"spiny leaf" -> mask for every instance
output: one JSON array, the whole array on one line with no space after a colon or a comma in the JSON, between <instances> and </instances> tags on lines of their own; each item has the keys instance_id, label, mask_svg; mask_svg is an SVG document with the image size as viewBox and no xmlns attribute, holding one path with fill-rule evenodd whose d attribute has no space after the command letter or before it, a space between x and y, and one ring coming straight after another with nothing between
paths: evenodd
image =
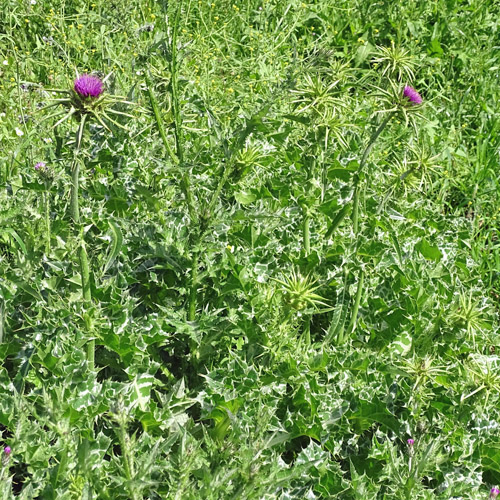
<instances>
[{"instance_id":1,"label":"spiny leaf","mask_svg":"<svg viewBox=\"0 0 500 500\"><path fill-rule=\"evenodd\" d=\"M119 254L123 243L123 235L118 225L113 221L109 220L108 223L112 233L112 245L108 255L104 269L103 274L107 272Z\"/></svg>"}]
</instances>

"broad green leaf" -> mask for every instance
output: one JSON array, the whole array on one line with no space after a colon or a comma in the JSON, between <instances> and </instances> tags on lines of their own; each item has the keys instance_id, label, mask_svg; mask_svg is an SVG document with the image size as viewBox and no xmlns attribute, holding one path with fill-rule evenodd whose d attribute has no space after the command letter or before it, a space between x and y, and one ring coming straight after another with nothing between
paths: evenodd
<instances>
[{"instance_id":1,"label":"broad green leaf","mask_svg":"<svg viewBox=\"0 0 500 500\"><path fill-rule=\"evenodd\" d=\"M421 239L419 243L416 244L415 248L421 253L424 258L438 262L441 260L442 256L441 252L437 246L430 245L425 239Z\"/></svg>"}]
</instances>

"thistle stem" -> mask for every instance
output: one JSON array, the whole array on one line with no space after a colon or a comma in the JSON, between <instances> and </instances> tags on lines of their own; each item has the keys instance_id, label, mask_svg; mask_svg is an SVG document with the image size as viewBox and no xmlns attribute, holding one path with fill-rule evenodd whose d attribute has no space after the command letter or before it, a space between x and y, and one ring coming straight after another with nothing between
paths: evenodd
<instances>
[{"instance_id":1,"label":"thistle stem","mask_svg":"<svg viewBox=\"0 0 500 500\"><path fill-rule=\"evenodd\" d=\"M363 153L355 178L354 183L353 203L352 214L353 230L354 234L357 239L356 244L356 248L361 241L358 237L359 231L359 208L361 197L361 187L360 183L363 171L367 162L370 153L379 137L391 119L395 112L390 112L387 116L372 134ZM363 289L365 273L360 269L358 276L358 285L355 300L353 307L351 318L347 332L348 336L352 334L356 328L358 312Z\"/></svg>"},{"instance_id":2,"label":"thistle stem","mask_svg":"<svg viewBox=\"0 0 500 500\"><path fill-rule=\"evenodd\" d=\"M153 111L160 136L162 140L164 146L169 156L173 162L177 165L180 163L178 158L172 149L168 140L163 121L159 108L157 100L153 90L153 86L149 72L145 72L145 78L151 106Z\"/></svg>"},{"instance_id":3,"label":"thistle stem","mask_svg":"<svg viewBox=\"0 0 500 500\"><path fill-rule=\"evenodd\" d=\"M303 227L303 243L305 254L306 256L310 254L310 217L308 214L307 208L304 208L303 223L302 221Z\"/></svg>"},{"instance_id":4,"label":"thistle stem","mask_svg":"<svg viewBox=\"0 0 500 500\"><path fill-rule=\"evenodd\" d=\"M358 277L358 283L355 300L354 304L350 323L347 332L348 335L350 335L354 332L357 322L357 317L363 289L364 282L364 278L365 274L363 270L360 270Z\"/></svg>"},{"instance_id":5,"label":"thistle stem","mask_svg":"<svg viewBox=\"0 0 500 500\"><path fill-rule=\"evenodd\" d=\"M378 138L389 122L395 112L390 112L387 116L375 131L373 132L363 153L354 182L353 207L352 213L353 229L355 235L357 236L359 229L359 213L360 191L360 184L361 176L370 153L374 146Z\"/></svg>"},{"instance_id":6,"label":"thistle stem","mask_svg":"<svg viewBox=\"0 0 500 500\"><path fill-rule=\"evenodd\" d=\"M82 292L84 304L87 306L91 304L90 269L85 244L83 230L80 223L79 204L79 174L80 170L78 157L82 141L84 128L86 119L86 115L82 115L79 127L76 134L76 141L74 153L74 157L71 172L72 177L70 207L71 209L71 216L73 221L74 227L79 239L78 255L79 259L81 280ZM90 370L93 370L95 357L95 339L90 339L87 345L87 360ZM90 334L91 328L91 324L86 324L86 331Z\"/></svg>"},{"instance_id":7,"label":"thistle stem","mask_svg":"<svg viewBox=\"0 0 500 500\"><path fill-rule=\"evenodd\" d=\"M127 432L126 421L124 415L120 415L118 423L119 427L118 434L123 462L123 466L127 483L127 488L128 488L131 500L139 500L139 495L136 486L134 485L135 473L134 461L132 456L130 439Z\"/></svg>"},{"instance_id":8,"label":"thistle stem","mask_svg":"<svg viewBox=\"0 0 500 500\"><path fill-rule=\"evenodd\" d=\"M193 254L191 274L191 284L189 300L189 312L188 317L189 321L194 321L196 318L197 296L198 275L199 267L199 253L197 249L195 249Z\"/></svg>"},{"instance_id":9,"label":"thistle stem","mask_svg":"<svg viewBox=\"0 0 500 500\"><path fill-rule=\"evenodd\" d=\"M71 177L72 181L71 186L71 197L70 202L71 216L73 221L75 225L79 224L79 202L78 198L79 186L79 163L76 157L78 152L75 150L75 158L73 161L71 172Z\"/></svg>"},{"instance_id":10,"label":"thistle stem","mask_svg":"<svg viewBox=\"0 0 500 500\"><path fill-rule=\"evenodd\" d=\"M172 103L174 119L174 134L176 149L176 155L181 168L184 168L184 150L183 145L182 122L180 107L180 102L178 84L177 40L180 23L180 18L183 4L183 0L179 0L177 4L177 8L174 20L171 45L171 59L170 63L171 75L171 83ZM196 217L196 211L189 177L189 173L185 171L181 179L181 186L186 202L191 220L194 221Z\"/></svg>"},{"instance_id":11,"label":"thistle stem","mask_svg":"<svg viewBox=\"0 0 500 500\"><path fill-rule=\"evenodd\" d=\"M44 198L45 212L46 236L46 254L49 255L51 248L51 235L50 212L50 198L48 189L47 187Z\"/></svg>"},{"instance_id":12,"label":"thistle stem","mask_svg":"<svg viewBox=\"0 0 500 500\"><path fill-rule=\"evenodd\" d=\"M176 151L176 155L179 165L184 171L180 182L190 218L191 224L196 224L197 218L197 212L194 201L189 174L184 164L184 156L182 126L178 80L177 41L181 15L183 0L177 1L177 8L173 24L170 67L171 73L171 85L172 103L174 119L174 134ZM191 266L191 279L189 299L188 317L189 321L194 321L196 317L199 256L198 250L194 248ZM199 236L194 240L194 247L199 243Z\"/></svg>"}]
</instances>

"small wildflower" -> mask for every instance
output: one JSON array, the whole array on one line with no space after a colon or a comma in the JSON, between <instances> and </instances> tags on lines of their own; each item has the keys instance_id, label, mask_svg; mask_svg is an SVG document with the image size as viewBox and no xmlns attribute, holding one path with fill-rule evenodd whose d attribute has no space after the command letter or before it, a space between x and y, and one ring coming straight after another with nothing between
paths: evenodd
<instances>
[{"instance_id":1,"label":"small wildflower","mask_svg":"<svg viewBox=\"0 0 500 500\"><path fill-rule=\"evenodd\" d=\"M101 80L95 76L84 74L75 80L74 85L74 89L77 94L82 97L88 97L95 98L102 94L103 90L103 84Z\"/></svg>"},{"instance_id":2,"label":"small wildflower","mask_svg":"<svg viewBox=\"0 0 500 500\"><path fill-rule=\"evenodd\" d=\"M1 459L1 463L4 468L7 464L9 460L12 449L8 446L7 445L4 449L4 452Z\"/></svg>"},{"instance_id":3,"label":"small wildflower","mask_svg":"<svg viewBox=\"0 0 500 500\"><path fill-rule=\"evenodd\" d=\"M16 134L18 137L22 137L24 134L24 133L20 128L16 127L15 130Z\"/></svg>"},{"instance_id":4,"label":"small wildflower","mask_svg":"<svg viewBox=\"0 0 500 500\"><path fill-rule=\"evenodd\" d=\"M413 446L415 441L413 441L415 440L411 438L407 440L407 443L409 447L412 447Z\"/></svg>"},{"instance_id":5,"label":"small wildflower","mask_svg":"<svg viewBox=\"0 0 500 500\"><path fill-rule=\"evenodd\" d=\"M46 163L44 162L37 162L34 167L36 171L42 170L46 168Z\"/></svg>"},{"instance_id":6,"label":"small wildflower","mask_svg":"<svg viewBox=\"0 0 500 500\"><path fill-rule=\"evenodd\" d=\"M3 65L7 66L9 64L7 60L4 60L3 63Z\"/></svg>"},{"instance_id":7,"label":"small wildflower","mask_svg":"<svg viewBox=\"0 0 500 500\"><path fill-rule=\"evenodd\" d=\"M500 493L500 489L496 487L492 487L490 491L490 495L489 498L491 499L495 499Z\"/></svg>"},{"instance_id":8,"label":"small wildflower","mask_svg":"<svg viewBox=\"0 0 500 500\"><path fill-rule=\"evenodd\" d=\"M405 86L403 94L411 103L415 105L423 103L422 102L422 98L418 92L413 88L407 85L408 86Z\"/></svg>"}]
</instances>

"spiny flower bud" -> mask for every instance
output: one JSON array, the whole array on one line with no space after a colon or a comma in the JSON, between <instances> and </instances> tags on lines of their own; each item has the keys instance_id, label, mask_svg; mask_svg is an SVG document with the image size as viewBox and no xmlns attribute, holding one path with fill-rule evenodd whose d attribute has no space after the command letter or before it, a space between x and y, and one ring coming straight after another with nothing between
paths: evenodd
<instances>
[{"instance_id":1,"label":"spiny flower bud","mask_svg":"<svg viewBox=\"0 0 500 500\"><path fill-rule=\"evenodd\" d=\"M413 446L415 441L413 441L415 440L411 438L407 440L407 443L409 447L412 447Z\"/></svg>"},{"instance_id":2,"label":"spiny flower bud","mask_svg":"<svg viewBox=\"0 0 500 500\"><path fill-rule=\"evenodd\" d=\"M1 463L2 467L4 467L8 464L11 452L12 452L11 448L9 446L5 446L7 447L4 447L3 454L1 458Z\"/></svg>"},{"instance_id":3,"label":"spiny flower bud","mask_svg":"<svg viewBox=\"0 0 500 500\"><path fill-rule=\"evenodd\" d=\"M490 491L489 499L496 499L497 497L500 493L500 489L496 487L493 487Z\"/></svg>"}]
</instances>

